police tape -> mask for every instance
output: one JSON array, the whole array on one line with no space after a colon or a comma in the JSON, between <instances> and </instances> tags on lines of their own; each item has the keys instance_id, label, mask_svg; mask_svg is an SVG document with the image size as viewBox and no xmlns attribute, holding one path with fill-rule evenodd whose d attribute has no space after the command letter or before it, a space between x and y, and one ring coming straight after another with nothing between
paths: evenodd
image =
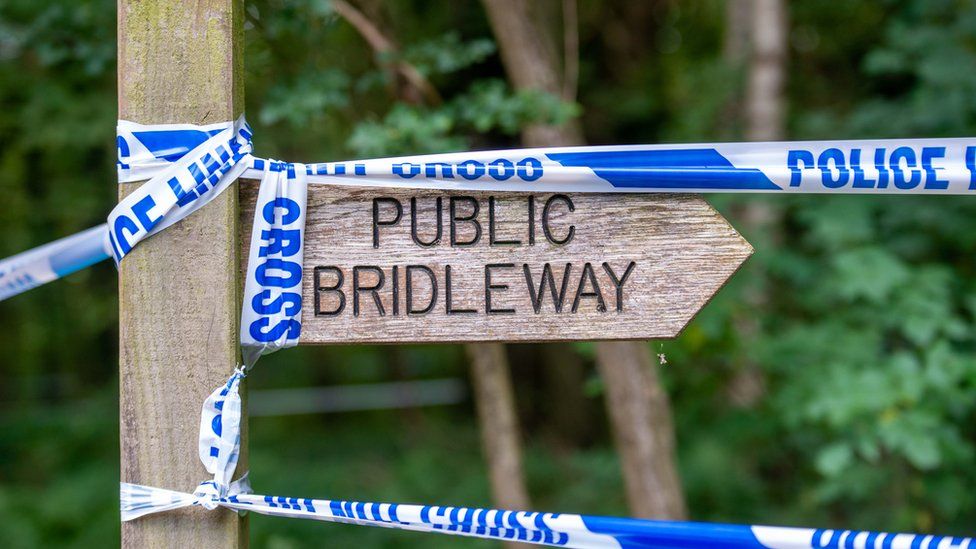
<instances>
[{"instance_id":1,"label":"police tape","mask_svg":"<svg viewBox=\"0 0 976 549\"><path fill-rule=\"evenodd\" d=\"M104 247L104 241L107 234L107 225L104 224L10 257L0 261L0 301L62 277L99 262L109 257Z\"/></svg>"},{"instance_id":2,"label":"police tape","mask_svg":"<svg viewBox=\"0 0 976 549\"><path fill-rule=\"evenodd\" d=\"M238 121L202 126L176 124L147 126L119 120L117 142L119 183L148 179L115 207L109 215L107 223L0 261L0 301L112 257L117 264L138 242L174 224L203 206L233 183L250 164L244 160L251 160L251 130L242 117Z\"/></svg>"},{"instance_id":3,"label":"police tape","mask_svg":"<svg viewBox=\"0 0 976 549\"><path fill-rule=\"evenodd\" d=\"M112 209L107 224L0 262L0 300L108 257L120 262L139 242L188 216L224 191L239 177L260 178L242 310L240 337L245 364L207 398L200 417L199 457L214 479L202 483L193 494L122 483L122 520L130 520L149 513L193 505L259 513L575 547L698 546L702 544L731 547L819 547L821 543L864 543L866 547L971 547L972 539L667 522L430 506L357 503L250 495L246 477L232 481L239 456L241 414L239 383L261 355L295 345L300 337L302 261L307 184L324 184L480 191L553 192L815 192L967 194L976 191L976 147L970 139L720 144L554 148L443 154L307 165L265 160L251 155L251 132L243 117L235 122L210 125L141 125L121 120L117 139L119 182L149 179Z\"/></svg>"},{"instance_id":4,"label":"police tape","mask_svg":"<svg viewBox=\"0 0 976 549\"><path fill-rule=\"evenodd\" d=\"M748 193L976 194L976 138L729 143L568 147L466 152L307 165L308 183L452 190L531 192Z\"/></svg>"},{"instance_id":5,"label":"police tape","mask_svg":"<svg viewBox=\"0 0 976 549\"><path fill-rule=\"evenodd\" d=\"M269 161L258 193L252 229L243 300L240 335L244 363L251 367L260 356L297 344L301 333L303 246L307 190L304 165Z\"/></svg>"},{"instance_id":6,"label":"police tape","mask_svg":"<svg viewBox=\"0 0 976 549\"><path fill-rule=\"evenodd\" d=\"M240 451L241 410L240 383L246 374L240 367L207 398L200 415L199 458L214 478L200 484L193 494L124 482L120 484L120 515L122 521L134 520L149 514L196 506L211 510L222 507L238 512L362 525L562 547L587 548L616 548L689 547L799 549L837 548L880 549L976 549L974 538L916 534L739 525L653 520L429 505L361 502L258 495L253 495L247 473L232 482Z\"/></svg>"},{"instance_id":7,"label":"police tape","mask_svg":"<svg viewBox=\"0 0 976 549\"><path fill-rule=\"evenodd\" d=\"M818 193L963 195L976 193L976 138L727 143L540 148L439 154L301 165L307 184L480 191L545 192ZM119 182L148 180L137 197L128 197L113 211L108 228L95 228L72 237L76 246L59 246L60 241L0 261L0 301L109 257L119 261L136 242L184 218L239 178L262 179L279 164L251 156L251 131L242 118L237 121L201 126L183 124L143 125L120 120L117 141Z\"/></svg>"},{"instance_id":8,"label":"police tape","mask_svg":"<svg viewBox=\"0 0 976 549\"><path fill-rule=\"evenodd\" d=\"M135 145L144 141L127 139L128 135L142 135L141 126L130 122L120 121L118 143L128 143L124 148L130 152L125 163L119 161L120 181L125 181L139 173L150 175L149 179L117 204L108 216L107 248L117 264L140 241L165 229L196 211L222 192L238 178L247 166L247 162L240 162L251 158L251 130L242 117L237 122L203 127L195 132L180 124L175 130L157 129L145 132L154 137L145 142L155 146L154 151L141 150ZM194 133L203 134L203 141L198 144L187 135Z\"/></svg>"},{"instance_id":9,"label":"police tape","mask_svg":"<svg viewBox=\"0 0 976 549\"><path fill-rule=\"evenodd\" d=\"M361 502L258 495L252 495L247 473L232 482L240 447L241 405L239 386L246 373L239 369L207 398L201 413L199 448L200 459L214 478L200 484L193 494L124 482L120 484L120 516L123 521L134 520L149 514L196 506L211 510L221 507L239 512L370 526L562 547L589 548L690 547L797 549L814 548L913 549L976 549L976 542L972 538L917 534L739 525L637 519L430 505Z\"/></svg>"},{"instance_id":10,"label":"police tape","mask_svg":"<svg viewBox=\"0 0 976 549\"><path fill-rule=\"evenodd\" d=\"M759 548L782 549L855 548L862 549L976 549L974 538L915 534L723 524L619 518L570 514L389 503L377 503L268 496L246 493L218 496L204 487L193 494L123 483L121 487L122 520L131 520L150 513L194 506L210 509L221 507L239 512L370 526L571 548Z\"/></svg>"}]
</instances>

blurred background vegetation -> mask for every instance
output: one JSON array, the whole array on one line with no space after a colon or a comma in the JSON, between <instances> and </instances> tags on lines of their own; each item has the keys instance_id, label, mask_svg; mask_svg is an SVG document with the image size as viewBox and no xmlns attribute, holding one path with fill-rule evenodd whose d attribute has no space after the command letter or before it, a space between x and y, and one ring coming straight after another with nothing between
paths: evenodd
<instances>
[{"instance_id":1,"label":"blurred background vegetation","mask_svg":"<svg viewBox=\"0 0 976 549\"><path fill-rule=\"evenodd\" d=\"M974 534L976 501L976 203L970 197L708 196L754 245L757 252L676 341L647 343L668 359L659 371L673 404L679 468L691 518L697 520ZM590 144L744 140L745 63L729 51L731 25L727 3L716 0L579 0L579 79L576 100L511 90L481 2L387 1L373 17L395 36L396 50L377 54L326 0L259 0L248 3L246 41L247 107L258 155L302 161L518 146L518 132L529 122L562 123L577 116ZM6 546L101 546L118 544L117 314L115 269L105 263L0 304L0 521ZM115 3L111 0L4 0L0 10L0 258L100 223L114 203ZM976 134L976 3L964 0L850 0L789 3L785 138L803 139L965 136ZM407 409L258 417L251 419L251 471L258 493L482 506L491 504L473 405L468 397L458 404ZM589 344L575 344L588 378L579 388L589 427L569 432L558 429L544 376L530 346L510 346L533 507L547 511L627 515L621 473L600 401L603 389ZM467 377L466 357L458 346L358 347L299 348L264 359L252 376L251 390ZM252 517L254 546L488 546L492 544L368 528ZM436 94L414 100L397 91L391 66L404 62L421 72Z\"/></svg>"}]
</instances>

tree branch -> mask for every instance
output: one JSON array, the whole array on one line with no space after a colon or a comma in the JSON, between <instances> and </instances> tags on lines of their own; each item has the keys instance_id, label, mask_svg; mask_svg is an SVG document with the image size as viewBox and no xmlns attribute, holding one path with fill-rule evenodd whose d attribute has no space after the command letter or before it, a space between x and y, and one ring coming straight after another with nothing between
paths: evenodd
<instances>
[{"instance_id":1,"label":"tree branch","mask_svg":"<svg viewBox=\"0 0 976 549\"><path fill-rule=\"evenodd\" d=\"M579 69L579 45L578 22L578 9L577 0L563 0L562 4L563 12L563 52L564 56L563 71L563 99L567 101L575 101L578 89Z\"/></svg>"},{"instance_id":2,"label":"tree branch","mask_svg":"<svg viewBox=\"0 0 976 549\"><path fill-rule=\"evenodd\" d=\"M386 64L390 70L399 75L415 89L419 92L425 102L431 105L438 105L442 103L442 98L430 81L413 65L403 60L383 61L383 56L395 54L397 50L395 43L381 31L382 30L359 10L344 0L333 0L332 5L336 13L344 19L358 32L374 51L378 58L380 64Z\"/></svg>"}]
</instances>

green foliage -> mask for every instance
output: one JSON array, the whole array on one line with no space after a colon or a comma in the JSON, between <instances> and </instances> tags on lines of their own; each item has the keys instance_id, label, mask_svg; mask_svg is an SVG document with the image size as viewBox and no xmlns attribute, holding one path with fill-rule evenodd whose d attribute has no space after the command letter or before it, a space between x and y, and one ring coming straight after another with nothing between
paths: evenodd
<instances>
[{"instance_id":1,"label":"green foliage","mask_svg":"<svg viewBox=\"0 0 976 549\"><path fill-rule=\"evenodd\" d=\"M401 54L394 53L388 56L389 61L405 61L414 67L422 74L429 77L435 75L449 75L483 62L497 51L494 42L488 38L478 38L467 41L463 41L458 33L452 31L428 40L407 46Z\"/></svg>"},{"instance_id":2,"label":"green foliage","mask_svg":"<svg viewBox=\"0 0 976 549\"><path fill-rule=\"evenodd\" d=\"M261 108L259 115L259 121L266 126L284 121L296 128L300 128L309 121L327 117L329 112L348 107L350 98L350 79L346 73L336 69L325 69L273 88L268 93L268 103Z\"/></svg>"},{"instance_id":3,"label":"green foliage","mask_svg":"<svg viewBox=\"0 0 976 549\"><path fill-rule=\"evenodd\" d=\"M524 126L531 123L562 124L578 112L576 107L545 93L530 91L510 92L505 83L499 80L480 80L473 83L468 91L460 94L441 106L433 108L408 105L404 103L397 104L379 121L363 121L354 128L347 146L359 157L379 157L410 152L417 154L463 150L471 145L465 135L495 131L510 136L516 134Z\"/></svg>"},{"instance_id":4,"label":"green foliage","mask_svg":"<svg viewBox=\"0 0 976 549\"><path fill-rule=\"evenodd\" d=\"M476 73L496 50L491 39L479 38L464 42L457 32L452 31L404 48L402 52L384 52L376 57L376 66L346 70L330 66L321 68L308 61L300 63L292 78L275 78L260 109L260 122L267 127L284 122L291 131L303 131L310 124L349 124L349 136L342 149L359 158L454 151L469 148L476 137L495 132L511 138L529 123L561 124L580 113L578 107L545 93L534 91L513 92L502 79L485 77L460 80L461 71L470 70ZM404 62L426 79L431 86L440 84L447 88L456 87L452 80L465 81L466 87L457 91L447 101L424 104L390 101L388 94L398 77L390 68ZM261 24L273 28L286 26L273 21L283 14L271 14L272 22ZM315 11L310 9L309 17L315 17ZM374 105L382 114L371 111Z\"/></svg>"},{"instance_id":5,"label":"green foliage","mask_svg":"<svg viewBox=\"0 0 976 549\"><path fill-rule=\"evenodd\" d=\"M976 414L976 402L972 398L976 376L976 322L964 305L974 290L971 266L948 264L937 250L959 245L953 231L940 238L939 229L949 219L963 220L972 215L973 205L962 203L935 206L931 200L848 199L842 207L836 199L800 200L799 237L791 253L783 255L771 269L776 284L805 289L778 303L777 323L766 332L761 348L763 362L776 381L770 396L771 410L781 417L799 451L815 442L814 468L825 480L813 492L817 504L869 505L883 494L904 501L897 528L925 529L927 521L952 522L976 502L962 493L947 506L940 502L939 491L951 484L969 485L976 480L969 465L976 456L971 420ZM939 208L946 218L928 220L914 214L926 206ZM925 246L914 241L925 234Z\"/></svg>"}]
</instances>

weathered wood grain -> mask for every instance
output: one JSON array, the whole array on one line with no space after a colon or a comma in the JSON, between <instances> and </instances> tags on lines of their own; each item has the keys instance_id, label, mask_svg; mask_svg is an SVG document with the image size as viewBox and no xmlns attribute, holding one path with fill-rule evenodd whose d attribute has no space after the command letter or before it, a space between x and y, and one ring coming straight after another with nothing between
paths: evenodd
<instances>
[{"instance_id":1,"label":"weathered wood grain","mask_svg":"<svg viewBox=\"0 0 976 549\"><path fill-rule=\"evenodd\" d=\"M309 192L305 247L303 343L372 343L646 339L674 337L751 253L751 246L701 198L688 195L570 195L575 210L570 212L564 200L556 200L550 210L549 228L554 240L563 240L573 225L573 239L561 246L546 239L541 221L546 202L553 194L535 193L535 245L529 245L527 194L515 193L466 193L433 191L360 189L312 185ZM479 201L482 236L475 245L450 246L450 197L468 196ZM437 279L438 295L432 310L423 314L406 313L406 265L429 267ZM525 275L527 265L537 293L545 263L551 264L558 293L561 289L566 263L572 264L562 311L557 314L549 287L537 314ZM404 209L399 224L379 227L379 247L374 247L373 198L397 199ZM411 235L411 199L417 199L417 237L426 243L436 235L436 198L442 201L442 231L440 243L427 247L416 244ZM598 298L582 296L572 312L586 263L590 265L604 302L602 310ZM430 298L428 275L414 268L414 310L423 310ZM242 181L242 226L251 223L257 183ZM520 245L489 245L489 202L492 198L496 206L496 240L522 240ZM491 291L493 309L515 309L489 314L486 301L485 265L511 265L492 268L492 285L508 285ZM632 261L636 265L624 283L619 308L613 279L604 266L605 262L619 279ZM343 298L333 291L315 291L317 267L321 286L333 286L337 281L336 268L343 273ZM384 284L376 294L352 291L355 267L361 288L379 284L378 268L383 272ZM386 200L379 203L377 220L393 221L396 207ZM471 223L457 223L457 241L471 240L476 232ZM446 268L451 267L452 309L472 311L449 314L446 301ZM468 199L456 199L456 215L463 218L472 212ZM397 268L396 307L392 288L394 264ZM588 275L583 283L584 292L594 290ZM346 302L341 314L324 315L338 309L341 299Z\"/></svg>"},{"instance_id":2,"label":"weathered wood grain","mask_svg":"<svg viewBox=\"0 0 976 549\"><path fill-rule=\"evenodd\" d=\"M190 492L208 476L196 453L201 405L207 395L228 377L237 363L239 303L238 292L238 217L236 192L225 192L191 217L138 245L120 266L120 408L121 480ZM120 0L118 6L119 117L143 123L211 123L234 119L242 108L242 6L239 0L168 1ZM229 548L247 546L246 520L227 510L207 511L197 507L144 517L121 525L123 547ZM127 195L138 183L120 186L120 197ZM246 440L242 445L241 470L246 468Z\"/></svg>"}]
</instances>

